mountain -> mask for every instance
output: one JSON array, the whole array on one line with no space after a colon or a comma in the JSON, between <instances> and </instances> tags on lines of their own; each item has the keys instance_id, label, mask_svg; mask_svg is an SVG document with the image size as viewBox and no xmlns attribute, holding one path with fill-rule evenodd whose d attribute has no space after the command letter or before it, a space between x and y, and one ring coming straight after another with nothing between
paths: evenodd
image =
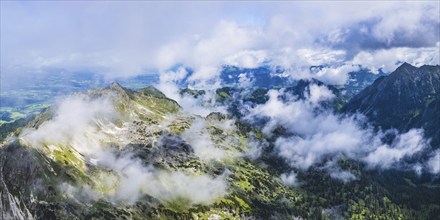
<instances>
[{"instance_id":1,"label":"mountain","mask_svg":"<svg viewBox=\"0 0 440 220\"><path fill-rule=\"evenodd\" d=\"M381 182L372 177L381 177L382 173L369 172L360 162L342 158L337 162L345 171L356 174L356 180L346 183L334 178L319 165L306 170L295 170L301 183L293 186L286 183L285 172L294 172L273 151L273 146L260 130L233 117L216 112L203 117L187 113L174 101L155 88L149 87L134 91L114 83L107 87L70 95L57 104L46 109L37 115L9 126L0 128L7 135L0 144L0 219L330 219L353 218L434 219L440 211L435 202L440 190L437 183L426 186L429 181L414 181L415 177L402 175L392 179L398 183ZM289 91L299 98L309 96L313 86L324 85L317 81L303 81ZM253 146L266 144L259 159L252 159ZM233 88L224 88L216 92L218 96L231 97ZM264 93L259 90L251 93L257 101L265 102ZM185 94L204 95L199 91L185 90ZM406 191L393 190L396 185ZM410 198L416 198L423 202L415 202Z\"/></svg>"},{"instance_id":2,"label":"mountain","mask_svg":"<svg viewBox=\"0 0 440 220\"><path fill-rule=\"evenodd\" d=\"M47 109L21 127L14 129L0 146L0 218L5 219L156 219L226 218L232 219L256 217L267 218L274 216L307 215L308 210L299 206L305 199L301 192L285 186L267 170L259 167L241 155L248 147L248 139L255 138L253 129L219 113L212 113L205 118L183 112L178 104L153 87L149 87L136 91L126 89L115 83L108 87L71 95L60 103Z\"/></svg>"},{"instance_id":3,"label":"mountain","mask_svg":"<svg viewBox=\"0 0 440 220\"><path fill-rule=\"evenodd\" d=\"M37 113L51 105L59 98L72 93L94 88L103 87L109 84L109 81L101 74L90 72L85 72L77 71L73 72L63 69L46 69L40 73L17 76L12 74L6 75L2 75L2 79L0 83L1 90L0 95L1 100L0 105L0 124L12 122L20 118L24 118L28 115ZM113 79L126 87L133 89L139 89L152 84L159 82L159 76L152 74L142 75Z\"/></svg>"},{"instance_id":4,"label":"mountain","mask_svg":"<svg viewBox=\"0 0 440 220\"><path fill-rule=\"evenodd\" d=\"M47 69L44 73L27 76L25 80L19 77L7 76L7 78L2 80L0 98L0 124L9 123L19 119L23 119L28 115L37 113L53 104L53 101L61 97L72 93L105 86L110 82L102 75L90 72L72 72L62 69ZM222 66L220 73L220 82L223 87L256 87L267 90L268 89L290 87L296 84L298 80L290 79L288 72L280 67L263 66L256 68L241 68L234 66ZM346 84L337 86L343 90L345 100L349 99L370 84L378 77L385 74L382 72L375 74L365 68L359 71L349 73L349 78ZM159 75L151 73L149 74L130 77L119 78L113 79L124 86L131 89L140 89L146 85L150 85L159 83ZM181 66L176 66L173 71L183 68L188 74L184 77L176 82L179 87L185 88L192 84L189 79L195 72L189 68ZM310 67L311 72L321 70L324 66Z\"/></svg>"},{"instance_id":5,"label":"mountain","mask_svg":"<svg viewBox=\"0 0 440 220\"><path fill-rule=\"evenodd\" d=\"M432 143L433 147L440 148L440 66L435 66L425 65L418 68L406 63L404 63L388 76L382 76L375 80L373 84L362 91L348 102L343 109L348 112L359 112L365 114L375 125L385 129L392 128L396 128L402 131L406 131L412 128L424 128L427 136L432 138Z\"/></svg>"}]
</instances>

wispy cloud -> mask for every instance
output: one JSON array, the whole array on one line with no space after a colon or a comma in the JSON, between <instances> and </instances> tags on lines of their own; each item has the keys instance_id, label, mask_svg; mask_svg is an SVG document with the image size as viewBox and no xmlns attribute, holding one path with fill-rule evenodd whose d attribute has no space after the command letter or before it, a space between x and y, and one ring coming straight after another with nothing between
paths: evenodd
<instances>
[{"instance_id":1,"label":"wispy cloud","mask_svg":"<svg viewBox=\"0 0 440 220\"><path fill-rule=\"evenodd\" d=\"M250 113L245 117L251 121L266 121L262 130L269 137L275 135L274 148L276 154L285 160L288 165L295 169L306 170L313 166L321 166L325 163L322 169L328 171L331 177L347 182L357 178L348 171L341 170L336 162L343 157L365 163L367 169L411 169L420 172L438 173L438 164L433 161L438 157L437 153L431 155L431 159L426 160L424 167L418 162L412 162L408 159L425 154L430 150L429 139L424 138L423 129L412 129L401 134L397 130L377 131L366 123L366 119L361 115L346 115L334 113L330 110L326 110L321 107L320 102L330 100L335 97L325 86L312 85L305 100L298 99L282 91L272 90L268 92L269 99L266 103L250 108ZM393 143L384 142L385 137L395 136ZM286 173L283 177L286 181L292 178ZM285 129L284 133L279 134L279 128Z\"/></svg>"},{"instance_id":2,"label":"wispy cloud","mask_svg":"<svg viewBox=\"0 0 440 220\"><path fill-rule=\"evenodd\" d=\"M54 117L46 121L37 128L26 128L20 135L20 140L29 146L34 147L44 152L55 160L60 159L55 156L56 152L70 151L75 159L70 163L82 172L87 172L88 168L85 164L92 166L97 170L101 170L103 175L98 175L92 181L96 184L73 185L67 182L59 186L65 195L79 199L85 199L92 200L105 199L113 202L134 204L140 197L147 195L152 196L162 202L172 202L183 198L188 205L211 202L227 193L227 174L215 176L204 174L194 174L182 171L168 170L157 168L134 156L134 152L120 150L136 139L127 138L130 125L115 107L115 100L111 92L106 95L93 97L87 95L79 94L68 97L53 108ZM193 146L196 155L205 160L220 158L223 151L216 149L204 133L199 134L201 128L196 126L182 136ZM146 114L151 110L144 109ZM164 147L159 144L156 148ZM117 151L113 146L118 145ZM95 175L90 173L86 175Z\"/></svg>"}]
</instances>

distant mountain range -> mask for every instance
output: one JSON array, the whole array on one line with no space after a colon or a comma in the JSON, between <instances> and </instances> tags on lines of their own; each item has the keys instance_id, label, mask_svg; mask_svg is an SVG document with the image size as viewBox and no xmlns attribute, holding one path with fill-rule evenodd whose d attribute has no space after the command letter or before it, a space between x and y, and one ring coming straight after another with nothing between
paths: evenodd
<instances>
[{"instance_id":1,"label":"distant mountain range","mask_svg":"<svg viewBox=\"0 0 440 220\"><path fill-rule=\"evenodd\" d=\"M106 86L111 82L102 75L86 72L69 72L62 69L51 69L46 72L35 74L30 74L20 78L9 76L2 76L0 96L2 101L0 103L0 124L14 121L39 112L50 105L58 98L73 93ZM243 87L245 82L251 86L264 89L290 87L296 84L296 80L291 80L285 70L279 67L274 67L264 66L256 68L240 68L233 66L223 66L220 72L221 85L224 87ZM349 79L345 85L338 85L338 87L344 94L344 99L349 99L374 81L378 77L386 74L382 72L375 74L366 69L362 69L359 71L349 73ZM149 85L155 85L159 83L159 75L151 72L150 74L124 78L118 78L113 80L130 89L139 89ZM176 82L180 88L188 88L188 78L193 74L193 70L186 68L188 75L183 79ZM314 70L324 67L313 67Z\"/></svg>"}]
</instances>

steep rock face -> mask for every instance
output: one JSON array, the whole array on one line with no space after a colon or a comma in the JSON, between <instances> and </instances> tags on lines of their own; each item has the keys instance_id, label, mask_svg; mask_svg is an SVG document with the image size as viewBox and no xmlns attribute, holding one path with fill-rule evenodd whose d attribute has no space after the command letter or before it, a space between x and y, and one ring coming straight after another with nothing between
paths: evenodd
<instances>
[{"instance_id":1,"label":"steep rock face","mask_svg":"<svg viewBox=\"0 0 440 220\"><path fill-rule=\"evenodd\" d=\"M434 147L439 147L440 135L439 105L440 95L440 66L431 66L425 65L418 68L406 63L404 63L388 76L381 76L371 85L354 97L345 105L344 110L350 112L359 112L364 114L375 123L374 124L383 128L395 128L405 131L411 128L424 128L428 136L433 138L433 142Z\"/></svg>"},{"instance_id":2,"label":"steep rock face","mask_svg":"<svg viewBox=\"0 0 440 220\"><path fill-rule=\"evenodd\" d=\"M37 179L44 176L43 173L43 164L39 163L31 149L25 147L15 142L3 147L3 148L0 152L0 180L1 188L0 197L1 201L0 209L1 211L0 216L2 219L17 218L27 219L28 218L32 218L32 214L30 214L28 205L30 204L29 197L22 197L19 195L28 195L30 190L31 189L37 187ZM23 187L23 183L28 184L29 188Z\"/></svg>"}]
</instances>

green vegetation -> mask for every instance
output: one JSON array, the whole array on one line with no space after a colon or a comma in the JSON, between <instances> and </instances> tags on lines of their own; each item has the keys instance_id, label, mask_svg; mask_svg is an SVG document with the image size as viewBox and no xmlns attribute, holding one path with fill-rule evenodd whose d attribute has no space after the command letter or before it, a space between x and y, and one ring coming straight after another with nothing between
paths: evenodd
<instances>
[{"instance_id":1,"label":"green vegetation","mask_svg":"<svg viewBox=\"0 0 440 220\"><path fill-rule=\"evenodd\" d=\"M211 178L224 177L228 192L209 201L195 204L188 198L180 196L170 199L161 199L143 192L134 202L121 201L112 197L120 185L122 176L108 166L100 166L68 144L44 142L40 147L20 136L17 142L4 142L0 148L0 197L6 211L13 206L8 196L17 197L20 210L30 209L30 214L40 219L254 219L292 219L296 217L308 219L434 219L440 215L440 184L425 177L393 170L388 172L368 170L361 163L341 157L338 163L340 168L353 174L357 179L347 182L332 178L328 172L317 166L306 170L293 170L272 152L273 146L269 144L258 160L250 160L245 155L250 140L271 141L260 130L228 115L213 112L205 118L184 113L178 104L153 87L135 91L127 90L116 83L104 89L98 89L85 93L93 98L111 95L114 106L121 117L113 123L118 127L112 130L97 122L93 127L98 132L108 132L98 142L120 160L133 160L137 165L150 168L156 172L162 171L171 172L177 171L190 175L205 175ZM209 161L199 157L195 149L181 137L198 120L204 123L204 131L208 137L201 144L221 150L225 157ZM0 126L2 141L8 135L19 135L24 128L38 128L54 116L53 108L48 108L36 116ZM259 102L267 102L266 89L257 89L245 100ZM294 171L297 175L298 183L289 187L281 180L280 175ZM222 101L232 101L233 88L222 88L216 91ZM327 105L337 110L341 108L342 97ZM417 109L410 114L413 119L425 113ZM185 90L188 94L201 95L201 91ZM307 81L297 87L292 87L290 91L307 86ZM425 105L435 105L434 100Z\"/></svg>"},{"instance_id":2,"label":"green vegetation","mask_svg":"<svg viewBox=\"0 0 440 220\"><path fill-rule=\"evenodd\" d=\"M179 93L181 94L179 95L183 95L187 94L193 96L194 98L198 98L200 96L205 94L206 92L203 90L196 90L188 88L184 88L186 89L182 89Z\"/></svg>"}]
</instances>

